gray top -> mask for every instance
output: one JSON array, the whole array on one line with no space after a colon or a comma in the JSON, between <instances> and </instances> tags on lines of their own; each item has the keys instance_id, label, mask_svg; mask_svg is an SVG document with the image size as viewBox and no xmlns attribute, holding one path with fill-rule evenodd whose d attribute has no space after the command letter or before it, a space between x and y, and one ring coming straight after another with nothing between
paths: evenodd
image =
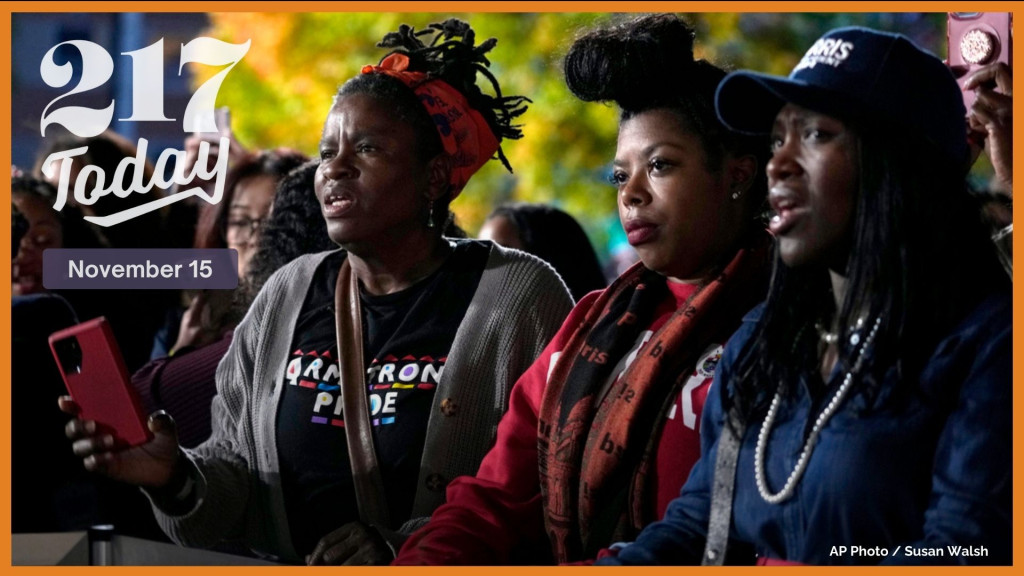
<instances>
[{"instance_id":1,"label":"gray top","mask_svg":"<svg viewBox=\"0 0 1024 576\"><path fill-rule=\"evenodd\" d=\"M235 331L232 345L216 371L217 394L212 403L212 437L186 454L197 469L197 504L184 515L169 515L154 503L154 512L163 530L180 545L207 547L226 539L241 540L255 551L285 561L300 561L294 550L285 511L279 471L276 420L282 384L297 318L316 268L330 252L304 256L283 267L270 278ZM485 270L454 341L432 405L411 519L397 529L404 534L416 529L444 502L446 485L457 476L475 474L481 460L494 443L497 425L506 408L512 385L542 351L572 307L572 300L560 278L550 266L529 254L492 244ZM439 407L444 399L453 399L459 410L443 413Z\"/></svg>"}]
</instances>

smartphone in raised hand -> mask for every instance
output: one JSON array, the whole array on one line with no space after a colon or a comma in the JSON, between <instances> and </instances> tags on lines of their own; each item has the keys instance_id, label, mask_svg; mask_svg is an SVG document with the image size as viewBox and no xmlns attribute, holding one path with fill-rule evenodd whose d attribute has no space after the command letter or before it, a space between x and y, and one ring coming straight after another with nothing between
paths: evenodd
<instances>
[{"instance_id":1,"label":"smartphone in raised hand","mask_svg":"<svg viewBox=\"0 0 1024 576\"><path fill-rule=\"evenodd\" d=\"M205 113L198 125L210 124L210 120L217 128L217 132L201 132L194 129L195 135L204 140L216 143L220 140L221 136L230 136L232 132L231 123L231 113L229 107L219 107L210 112Z\"/></svg>"},{"instance_id":2,"label":"smartphone in raised hand","mask_svg":"<svg viewBox=\"0 0 1024 576\"><path fill-rule=\"evenodd\" d=\"M974 90L963 90L964 83L973 71L990 64L1002 62L1012 67L1012 14L1007 12L949 12L947 20L948 64L961 88L966 109L969 111L975 100Z\"/></svg>"}]
</instances>

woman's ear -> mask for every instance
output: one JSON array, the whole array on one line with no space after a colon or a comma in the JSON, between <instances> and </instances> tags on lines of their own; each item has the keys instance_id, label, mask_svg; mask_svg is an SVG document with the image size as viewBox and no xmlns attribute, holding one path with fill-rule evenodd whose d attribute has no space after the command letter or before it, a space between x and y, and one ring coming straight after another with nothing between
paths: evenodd
<instances>
[{"instance_id":1,"label":"woman's ear","mask_svg":"<svg viewBox=\"0 0 1024 576\"><path fill-rule=\"evenodd\" d=\"M448 195L450 184L450 178L452 167L452 159L449 154L442 152L430 160L428 182L428 190L427 197L432 200L437 200Z\"/></svg>"},{"instance_id":2,"label":"woman's ear","mask_svg":"<svg viewBox=\"0 0 1024 576\"><path fill-rule=\"evenodd\" d=\"M753 183L758 172L759 168L757 159L754 155L749 154L741 156L729 158L726 168L728 180L729 190L736 192L743 193L747 191Z\"/></svg>"}]
</instances>

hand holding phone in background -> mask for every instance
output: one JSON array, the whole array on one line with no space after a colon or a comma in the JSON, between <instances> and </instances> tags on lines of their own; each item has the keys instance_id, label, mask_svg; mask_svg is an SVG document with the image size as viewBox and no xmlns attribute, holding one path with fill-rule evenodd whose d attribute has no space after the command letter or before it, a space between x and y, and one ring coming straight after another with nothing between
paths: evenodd
<instances>
[{"instance_id":1,"label":"hand holding phone in background","mask_svg":"<svg viewBox=\"0 0 1024 576\"><path fill-rule=\"evenodd\" d=\"M973 151L977 154L983 150L991 161L995 175L990 185L992 191L1012 195L1013 123L1012 94L1012 71L1008 65L1000 62L986 66L969 75L965 83L966 89L975 91L976 96L968 113L968 129Z\"/></svg>"},{"instance_id":2,"label":"hand holding phone in background","mask_svg":"<svg viewBox=\"0 0 1024 576\"><path fill-rule=\"evenodd\" d=\"M214 124L217 128L217 132L202 132L196 131L184 140L185 160L185 173L190 174L199 156L199 149L202 142L207 142L210 147L210 152L207 158L208 169L212 170L221 152L220 147L221 137L229 138L228 161L229 169L253 154L235 138L231 125L231 116L230 109L226 107L221 107L214 110L212 115L200 120L198 124ZM191 184L206 188L207 184L212 185L213 181L195 181Z\"/></svg>"},{"instance_id":3,"label":"hand holding phone in background","mask_svg":"<svg viewBox=\"0 0 1024 576\"><path fill-rule=\"evenodd\" d=\"M975 98L974 89L966 87L966 83L973 73L986 66L1002 63L1012 69L1012 14L1000 12L982 13L949 12L947 20L948 64L962 89L966 109L970 111Z\"/></svg>"},{"instance_id":4,"label":"hand holding phone in background","mask_svg":"<svg viewBox=\"0 0 1024 576\"><path fill-rule=\"evenodd\" d=\"M961 87L967 112L968 136L972 149L972 164L983 150L991 161L995 174L991 187L993 191L1011 194L1012 174L1012 13L948 13L949 66Z\"/></svg>"},{"instance_id":5,"label":"hand holding phone in background","mask_svg":"<svg viewBox=\"0 0 1024 576\"><path fill-rule=\"evenodd\" d=\"M232 131L231 126L231 115L229 107L219 107L200 116L196 126L192 132L203 140L218 144L221 136L231 136ZM208 125L215 125L218 130L214 131L203 132L199 130L199 126Z\"/></svg>"}]
</instances>

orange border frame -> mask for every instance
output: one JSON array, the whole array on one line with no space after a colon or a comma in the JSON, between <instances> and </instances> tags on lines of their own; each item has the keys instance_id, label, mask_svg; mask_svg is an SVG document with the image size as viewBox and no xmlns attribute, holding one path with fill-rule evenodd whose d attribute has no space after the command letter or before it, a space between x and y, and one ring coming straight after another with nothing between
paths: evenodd
<instances>
[{"instance_id":1,"label":"orange border frame","mask_svg":"<svg viewBox=\"0 0 1024 576\"><path fill-rule=\"evenodd\" d=\"M972 2L870 1L821 3L804 1L750 2L697 1L693 2L643 1L633 3L598 1L583 4L563 1L540 2L536 1L461 2L448 0L425 2L394 1L323 2L302 1L210 2L136 2L110 1L88 2L3 2L0 48L8 57L0 61L0 78L11 88L11 14L15 12L316 12L418 12L427 10L438 12L652 12L668 11L689 12L841 12L956 11L960 10L1013 12L1018 20L1024 12L1024 5L1018 2ZM11 492L11 403L9 391L0 395L0 416L7 424L0 426L0 514L8 541L0 545L0 570L21 574L84 573L89 568L73 567L13 567L10 533ZM1020 521L1024 514L1024 494L1021 489L1024 466L1021 418L1024 392L1019 392L1014 399L1015 478L1013 511L1015 533L1013 540L1019 567L1024 565L1024 527ZM481 569L470 567L414 568L398 567L354 568L345 569L347 574L407 573L464 576L477 575ZM0 374L11 375L11 310L0 305ZM200 567L188 569L200 574L250 574L254 571L310 571L318 568L294 567L271 568L255 567ZM877 570L910 574L966 573L962 567L872 567L872 572ZM5 113L0 118L0 133L11 134L11 99L9 90L0 91L0 105ZM525 568L542 573L594 573L608 568L574 567ZM678 575L683 569L676 567L610 569L654 575ZM1017 572L1016 566L1015 567L970 568L970 574L1007 574ZM726 567L712 570L719 574L739 574L749 571L778 570L782 568ZM1014 289L1014 326L1024 326L1024 312L1017 303L1023 290ZM148 573L171 576L183 569L175 567L146 567ZM521 574L524 567L486 568L488 574ZM0 165L10 164L11 146L0 147ZM1014 388L1024 390L1024 378L1014 366ZM0 210L0 227L10 227L11 212ZM1024 149L1018 147L1014 155L1014 166L1024 166ZM1014 357L1024 357L1024 339L1014 342ZM1022 62L1024 45L1018 41L1014 49L1014 61ZM11 248L9 237L0 233L0 254ZM861 573L863 568L833 567L825 570ZM0 295L10 299L11 286L0 282ZM1024 82L1024 75L1018 74L1013 91L1020 93ZM1014 141L1019 140L1023 129L1019 123L1015 128ZM112 571L139 570L131 567L111 567ZM1019 235L1014 242L1014 251L1022 252L1015 244L1024 244ZM9 275L10 263L6 260L2 267ZM1013 106L1018 116L1021 105L1019 101Z\"/></svg>"}]
</instances>

